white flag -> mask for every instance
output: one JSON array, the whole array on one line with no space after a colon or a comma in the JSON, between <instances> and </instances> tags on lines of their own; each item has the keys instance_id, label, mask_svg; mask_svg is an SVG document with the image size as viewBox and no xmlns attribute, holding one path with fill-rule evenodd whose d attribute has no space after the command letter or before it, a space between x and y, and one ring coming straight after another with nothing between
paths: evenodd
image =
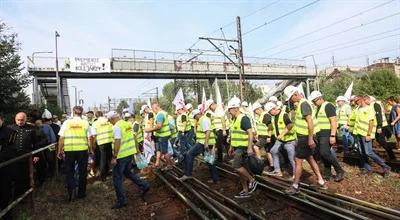
<instances>
[{"instance_id":1,"label":"white flag","mask_svg":"<svg viewBox=\"0 0 400 220\"><path fill-rule=\"evenodd\" d=\"M222 98L220 92L219 86L218 84L217 77L215 80L215 85L216 101L217 107L216 111L217 115L223 115L224 113L222 106L223 102L222 104Z\"/></svg>"},{"instance_id":2,"label":"white flag","mask_svg":"<svg viewBox=\"0 0 400 220\"><path fill-rule=\"evenodd\" d=\"M352 94L353 84L353 80L350 85L347 89L344 95L344 98L345 96L347 100L350 100Z\"/></svg>"},{"instance_id":3,"label":"white flag","mask_svg":"<svg viewBox=\"0 0 400 220\"><path fill-rule=\"evenodd\" d=\"M180 88L177 93L172 103L176 106L183 105L181 106L185 106L184 98L182 89Z\"/></svg>"},{"instance_id":4,"label":"white flag","mask_svg":"<svg viewBox=\"0 0 400 220\"><path fill-rule=\"evenodd\" d=\"M300 83L297 87L297 88L300 94L301 93L305 98L305 93L301 82Z\"/></svg>"},{"instance_id":5,"label":"white flag","mask_svg":"<svg viewBox=\"0 0 400 220\"><path fill-rule=\"evenodd\" d=\"M147 105L151 110L151 101L149 97L148 100Z\"/></svg>"},{"instance_id":6,"label":"white flag","mask_svg":"<svg viewBox=\"0 0 400 220\"><path fill-rule=\"evenodd\" d=\"M205 112L206 96L206 95L204 87L203 86L202 94L202 98L201 107L200 111L203 113Z\"/></svg>"}]
</instances>

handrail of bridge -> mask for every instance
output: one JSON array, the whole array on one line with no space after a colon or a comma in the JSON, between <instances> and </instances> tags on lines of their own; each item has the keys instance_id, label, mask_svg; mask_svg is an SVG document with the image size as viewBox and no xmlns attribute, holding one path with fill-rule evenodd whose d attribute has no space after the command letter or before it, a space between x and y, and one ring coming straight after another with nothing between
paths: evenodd
<instances>
[{"instance_id":1,"label":"handrail of bridge","mask_svg":"<svg viewBox=\"0 0 400 220\"><path fill-rule=\"evenodd\" d=\"M33 200L32 193L34 189L33 165L31 161L29 164L29 169L30 187L26 192L17 198L12 202L5 208L0 212L0 220L5 215L13 208L18 204L26 197L31 194L30 204L31 202L31 207L33 207ZM56 146L56 143L54 143L30 152L24 154L4 162L0 163L0 169L3 169L11 164L21 160L24 159L29 158L32 162L32 157L33 155ZM56 161L56 172L58 168L57 163L57 159Z\"/></svg>"}]
</instances>

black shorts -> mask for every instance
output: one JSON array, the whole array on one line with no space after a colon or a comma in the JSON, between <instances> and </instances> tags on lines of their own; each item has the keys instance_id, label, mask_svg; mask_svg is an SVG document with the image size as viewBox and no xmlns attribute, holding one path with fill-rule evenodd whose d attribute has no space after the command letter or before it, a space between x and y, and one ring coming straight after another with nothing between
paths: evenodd
<instances>
[{"instance_id":1,"label":"black shorts","mask_svg":"<svg viewBox=\"0 0 400 220\"><path fill-rule=\"evenodd\" d=\"M297 141L298 141L297 145L295 149L295 152L296 158L302 159L306 159L313 155L314 153L314 149L311 149L308 145L308 136L297 135Z\"/></svg>"}]
</instances>

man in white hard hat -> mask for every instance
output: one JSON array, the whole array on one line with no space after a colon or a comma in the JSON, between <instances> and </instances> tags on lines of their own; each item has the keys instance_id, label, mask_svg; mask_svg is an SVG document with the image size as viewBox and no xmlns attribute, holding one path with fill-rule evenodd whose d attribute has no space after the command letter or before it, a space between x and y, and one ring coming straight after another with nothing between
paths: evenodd
<instances>
[{"instance_id":1,"label":"man in white hard hat","mask_svg":"<svg viewBox=\"0 0 400 220\"><path fill-rule=\"evenodd\" d=\"M237 97L233 97L228 103L227 107L229 112L233 116L233 121L231 126L231 130L229 155L234 155L233 164L233 168L238 172L243 189L242 191L235 196L235 198L246 198L250 197L255 190L257 185L257 181L251 176L249 172L245 167L245 162L246 154L249 156L254 154L253 143L253 130L251 125L250 118L244 114L240 110L240 101Z\"/></svg>"},{"instance_id":2,"label":"man in white hard hat","mask_svg":"<svg viewBox=\"0 0 400 220\"><path fill-rule=\"evenodd\" d=\"M300 178L302 174L302 164L304 159L307 160L318 179L318 183L321 189L327 189L327 187L320 172L318 165L313 157L314 150L316 146L314 139L314 137L318 130L316 118L313 115L313 111L311 103L306 99L303 96L297 87L289 86L284 89L284 93L287 98L286 100L293 103L297 103L297 107L295 111L295 117L294 126L298 142L296 149L295 159L296 165L295 164L296 169L294 181L292 187L285 192L291 195L299 193L299 186Z\"/></svg>"},{"instance_id":3,"label":"man in white hard hat","mask_svg":"<svg viewBox=\"0 0 400 220\"><path fill-rule=\"evenodd\" d=\"M288 159L292 167L292 176L295 172L295 155L296 135L293 128L293 123L290 118L287 112L280 109L280 107L271 102L270 102L265 105L265 111L269 113L272 117L272 126L277 140L275 142L270 152L271 152L273 159L274 166L274 170L266 173L269 175L276 176L283 176L280 167L280 149L283 147L287 153Z\"/></svg>"},{"instance_id":4,"label":"man in white hard hat","mask_svg":"<svg viewBox=\"0 0 400 220\"><path fill-rule=\"evenodd\" d=\"M190 103L189 103L185 105L186 111L186 115L188 116L188 120L191 126L191 129L188 134L188 142L191 146L194 145L195 141L195 134L196 120L193 116L192 111L193 113L193 105Z\"/></svg>"},{"instance_id":5,"label":"man in white hard hat","mask_svg":"<svg viewBox=\"0 0 400 220\"><path fill-rule=\"evenodd\" d=\"M271 96L268 100L268 102L273 102L271 103L277 104L278 100L276 96Z\"/></svg>"},{"instance_id":6,"label":"man in white hard hat","mask_svg":"<svg viewBox=\"0 0 400 220\"><path fill-rule=\"evenodd\" d=\"M353 137L351 135L349 131L348 122L351 116L352 112L351 106L346 103L347 101L346 97L342 96L338 96L336 100L336 103L338 107L337 110L337 116L339 132L342 138L342 142L343 148L345 154L349 153L349 146L351 145Z\"/></svg>"},{"instance_id":7,"label":"man in white hard hat","mask_svg":"<svg viewBox=\"0 0 400 220\"><path fill-rule=\"evenodd\" d=\"M317 108L315 115L318 123L319 131L317 132L318 144L317 150L318 150L317 154L321 159L324 165L324 169L323 171L325 179L329 180L332 178L331 169L332 165L334 168L337 176L333 179L337 182L341 182L344 178L345 172L340 165L332 149L336 144L337 123L336 110L335 106L331 103L325 101L322 95L319 91L313 91L310 95L309 100L312 101Z\"/></svg>"},{"instance_id":8,"label":"man in white hard hat","mask_svg":"<svg viewBox=\"0 0 400 220\"><path fill-rule=\"evenodd\" d=\"M259 148L264 148L267 153L267 157L270 167L271 170L273 170L273 160L272 156L270 152L271 148L271 143L270 145L271 139L271 115L267 113L269 112L264 111L260 103L256 102L253 106L253 110L255 114L256 127L256 131L255 140L257 141L255 145Z\"/></svg>"},{"instance_id":9,"label":"man in white hard hat","mask_svg":"<svg viewBox=\"0 0 400 220\"><path fill-rule=\"evenodd\" d=\"M185 106L183 105L177 105L176 108L177 113L176 124L178 133L177 138L180 144L180 149L182 153L186 152L190 147L188 144L188 137L189 133L192 128L189 119L188 115L186 113Z\"/></svg>"},{"instance_id":10,"label":"man in white hard hat","mask_svg":"<svg viewBox=\"0 0 400 220\"><path fill-rule=\"evenodd\" d=\"M223 162L223 153L225 150L224 148L227 134L226 130L226 125L225 116L223 111L217 111L217 104L213 102L209 107L209 108L211 112L211 120L213 132L215 133L216 142L215 146L217 150L217 154L216 161L219 162Z\"/></svg>"}]
</instances>

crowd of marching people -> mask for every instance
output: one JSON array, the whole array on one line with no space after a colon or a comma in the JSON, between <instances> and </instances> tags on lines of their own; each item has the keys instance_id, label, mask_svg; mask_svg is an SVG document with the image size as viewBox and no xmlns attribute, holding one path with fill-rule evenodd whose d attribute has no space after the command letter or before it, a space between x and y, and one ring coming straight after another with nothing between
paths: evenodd
<instances>
[{"instance_id":1,"label":"crowd of marching people","mask_svg":"<svg viewBox=\"0 0 400 220\"><path fill-rule=\"evenodd\" d=\"M307 161L315 175L320 189L327 189L327 182L332 181L341 182L346 175L336 156L339 141L344 154L354 154L359 156L360 175L369 175L373 172L369 158L381 166L383 177L390 175L390 167L373 151L373 142L378 143L386 152L389 160L396 160L392 147L386 142L393 134L396 139L396 147L400 150L400 106L394 97L388 97L383 103L371 96L353 96L349 99L343 96L338 96L335 103L327 102L319 91L313 91L307 98L298 87L288 85L281 100L273 96L263 105L257 102L252 105L236 97L231 98L226 105L209 100L204 101L195 108L192 104L179 103L175 105L175 113L165 112L158 102L142 106L138 115L126 110L121 114L111 111L106 113L89 111L85 113L82 107L74 106L71 118L64 114L61 120L46 110L41 117L36 110L28 115L23 112L16 114L14 124L5 127L4 118L0 115L0 163L54 143L56 145L34 155L31 159L24 159L0 169L1 175L1 208L4 209L11 201L24 193L29 187L29 164L34 163L38 186L54 175L57 163L66 175L66 189L69 201L86 197L87 175L95 176L104 182L111 175L117 199L112 208L117 209L126 206L128 202L123 185L124 177L136 184L141 191L143 199L151 187L142 174L151 169L170 170L175 165L181 166L185 172L180 181L188 181L193 177L194 161L200 154L210 170L210 185L222 181L215 166L219 163L229 163L239 175L242 189L234 198L249 198L258 185L253 175L267 175L290 178L293 182L292 187L286 190L286 194L297 194L303 169L303 162Z\"/></svg>"}]
</instances>

